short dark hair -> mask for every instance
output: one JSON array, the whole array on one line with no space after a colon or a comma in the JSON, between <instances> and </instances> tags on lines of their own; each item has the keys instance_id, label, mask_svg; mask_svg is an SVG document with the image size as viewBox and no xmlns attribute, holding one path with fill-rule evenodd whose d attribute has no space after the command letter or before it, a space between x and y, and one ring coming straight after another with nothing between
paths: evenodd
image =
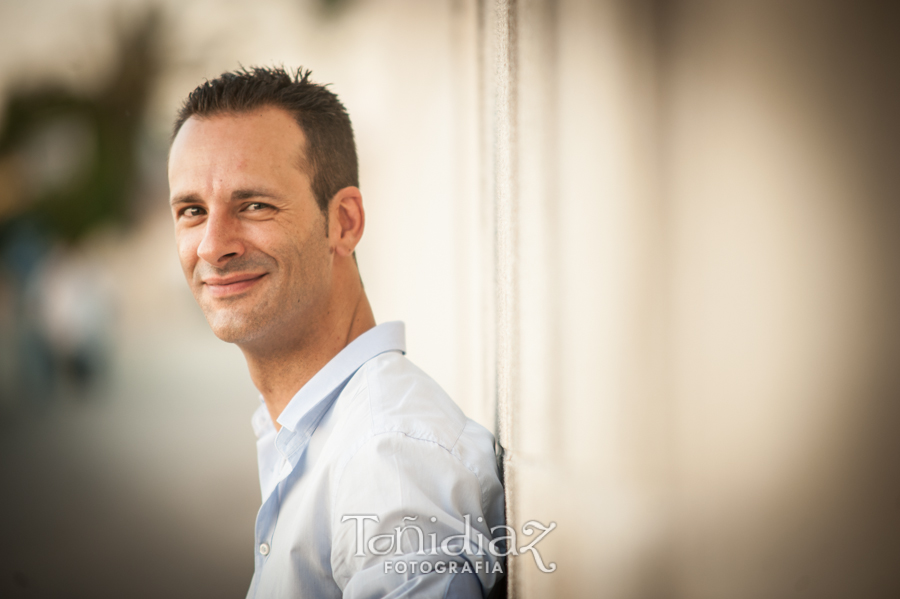
<instances>
[{"instance_id":1,"label":"short dark hair","mask_svg":"<svg viewBox=\"0 0 900 599\"><path fill-rule=\"evenodd\" d=\"M320 208L326 217L330 199L343 187L358 186L358 163L351 121L345 108L336 95L325 86L309 81L311 71L298 68L293 75L280 68L252 67L224 73L215 79L206 81L191 92L180 109L173 130L173 140L184 123L192 116L206 117L230 113L241 113L264 107L281 108L293 115L306 138L304 166L311 181L312 191Z\"/></svg>"}]
</instances>

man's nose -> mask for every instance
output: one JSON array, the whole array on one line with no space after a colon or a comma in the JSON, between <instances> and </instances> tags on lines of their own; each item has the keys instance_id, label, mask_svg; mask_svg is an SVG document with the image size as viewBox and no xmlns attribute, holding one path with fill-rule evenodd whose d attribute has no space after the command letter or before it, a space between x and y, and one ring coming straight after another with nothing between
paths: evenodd
<instances>
[{"instance_id":1,"label":"man's nose","mask_svg":"<svg viewBox=\"0 0 900 599\"><path fill-rule=\"evenodd\" d=\"M205 226L203 237L197 249L198 256L206 262L215 266L222 266L231 259L240 256L244 253L244 246L240 233L240 224L238 220L223 210L213 211L209 213Z\"/></svg>"}]
</instances>

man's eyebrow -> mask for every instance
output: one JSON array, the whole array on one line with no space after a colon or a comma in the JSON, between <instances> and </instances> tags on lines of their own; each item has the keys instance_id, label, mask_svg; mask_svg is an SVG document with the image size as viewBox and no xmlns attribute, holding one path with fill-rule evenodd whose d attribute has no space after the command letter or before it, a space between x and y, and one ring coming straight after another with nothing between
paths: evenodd
<instances>
[{"instance_id":1,"label":"man's eyebrow","mask_svg":"<svg viewBox=\"0 0 900 599\"><path fill-rule=\"evenodd\" d=\"M259 197L277 199L279 196L273 192L264 189L252 188L248 188L244 189L238 189L232 192L231 197L232 200L244 200Z\"/></svg>"},{"instance_id":2,"label":"man's eyebrow","mask_svg":"<svg viewBox=\"0 0 900 599\"><path fill-rule=\"evenodd\" d=\"M183 195L174 196L170 201L170 205L174 206L178 204L199 202L200 198L196 194L192 193L182 194Z\"/></svg>"},{"instance_id":3,"label":"man's eyebrow","mask_svg":"<svg viewBox=\"0 0 900 599\"><path fill-rule=\"evenodd\" d=\"M279 196L273 192L263 189L249 188L235 190L231 193L231 201L237 201L260 197L265 198L277 199ZM188 193L176 196L170 200L170 205L174 206L178 204L189 203L202 202L202 200L196 193Z\"/></svg>"}]
</instances>

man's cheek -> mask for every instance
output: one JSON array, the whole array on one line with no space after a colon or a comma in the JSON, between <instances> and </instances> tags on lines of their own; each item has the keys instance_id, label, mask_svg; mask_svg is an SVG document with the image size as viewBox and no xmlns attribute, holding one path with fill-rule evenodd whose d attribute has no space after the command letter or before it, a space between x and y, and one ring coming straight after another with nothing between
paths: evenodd
<instances>
[{"instance_id":1,"label":"man's cheek","mask_svg":"<svg viewBox=\"0 0 900 599\"><path fill-rule=\"evenodd\" d=\"M198 261L197 250L197 244L191 242L192 240L188 237L184 238L180 237L177 240L177 247L180 263L186 278L189 284L193 284L194 272Z\"/></svg>"}]
</instances>

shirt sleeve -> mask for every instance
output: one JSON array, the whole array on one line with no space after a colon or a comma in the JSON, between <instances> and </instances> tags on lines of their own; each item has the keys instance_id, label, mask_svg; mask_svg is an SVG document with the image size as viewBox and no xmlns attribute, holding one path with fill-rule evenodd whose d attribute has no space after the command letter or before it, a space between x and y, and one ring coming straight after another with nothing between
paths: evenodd
<instances>
[{"instance_id":1,"label":"shirt sleeve","mask_svg":"<svg viewBox=\"0 0 900 599\"><path fill-rule=\"evenodd\" d=\"M417 597L485 597L503 575L501 560L491 546L491 528L503 524L503 494L491 448L481 447L462 456L433 441L412 437L400 432L385 432L373 436L350 459L335 486L332 531L332 566L334 579L347 599Z\"/></svg>"}]
</instances>

